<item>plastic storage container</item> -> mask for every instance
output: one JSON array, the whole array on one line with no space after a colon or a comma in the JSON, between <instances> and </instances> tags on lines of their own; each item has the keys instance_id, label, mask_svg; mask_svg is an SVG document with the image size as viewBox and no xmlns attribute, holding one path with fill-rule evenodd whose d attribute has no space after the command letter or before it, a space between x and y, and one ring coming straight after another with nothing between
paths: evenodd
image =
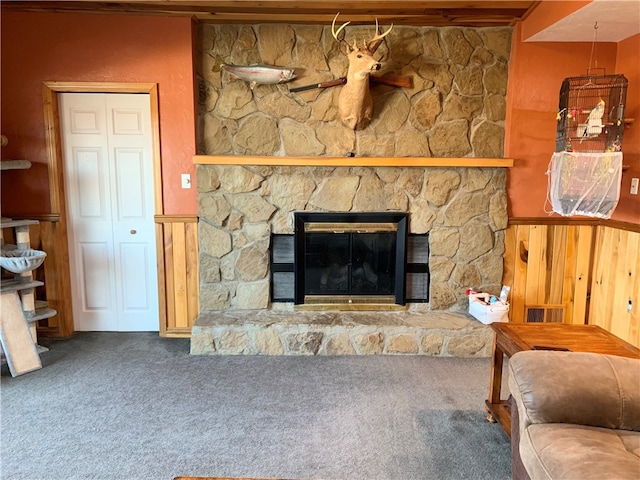
<instances>
[{"instance_id":1,"label":"plastic storage container","mask_svg":"<svg viewBox=\"0 0 640 480\"><path fill-rule=\"evenodd\" d=\"M509 322L508 314L509 308L509 303L496 302L488 305L470 296L469 301L469 306L468 313L485 325L496 322Z\"/></svg>"}]
</instances>

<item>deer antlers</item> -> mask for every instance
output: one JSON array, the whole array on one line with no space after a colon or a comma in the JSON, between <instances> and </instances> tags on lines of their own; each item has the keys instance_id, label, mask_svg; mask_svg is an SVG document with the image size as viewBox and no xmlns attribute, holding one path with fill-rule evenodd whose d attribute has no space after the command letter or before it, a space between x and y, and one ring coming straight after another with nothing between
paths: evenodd
<instances>
[{"instance_id":1,"label":"deer antlers","mask_svg":"<svg viewBox=\"0 0 640 480\"><path fill-rule=\"evenodd\" d=\"M339 11L334 18L332 24L332 35L339 43L344 42L344 35L342 38L338 38L338 36L343 29L348 25L350 24L350 20L340 26L336 32L335 28L335 24L339 15Z\"/></svg>"},{"instance_id":2,"label":"deer antlers","mask_svg":"<svg viewBox=\"0 0 640 480\"><path fill-rule=\"evenodd\" d=\"M370 53L374 53L380 45L383 40L391 31L393 27L392 23L389 28L383 33L379 33L379 27L377 17L376 19L376 33L374 37L368 42L366 42L366 48Z\"/></svg>"},{"instance_id":3,"label":"deer antlers","mask_svg":"<svg viewBox=\"0 0 640 480\"><path fill-rule=\"evenodd\" d=\"M371 54L375 53L383 40L391 31L393 27L393 23L384 33L379 33L379 25L376 17L376 27L375 36L370 40L364 42L364 49L368 51ZM333 37L340 43L344 42L346 45L345 37L339 38L340 33L345 29L345 27L351 23L350 21L343 23L336 31L336 22L339 15L339 11L333 19L331 32ZM354 50L358 49L355 39L352 47L347 44L348 48Z\"/></svg>"}]
</instances>

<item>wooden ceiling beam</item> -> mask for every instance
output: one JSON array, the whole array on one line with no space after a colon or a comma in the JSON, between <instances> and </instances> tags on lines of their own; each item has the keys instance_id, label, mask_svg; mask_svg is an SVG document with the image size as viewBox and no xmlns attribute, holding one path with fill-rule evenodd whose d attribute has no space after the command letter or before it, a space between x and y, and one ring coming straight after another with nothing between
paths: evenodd
<instances>
[{"instance_id":1,"label":"wooden ceiling beam","mask_svg":"<svg viewBox=\"0 0 640 480\"><path fill-rule=\"evenodd\" d=\"M480 26L511 25L515 21L525 17L539 1L524 1L481 0L471 1L452 0L446 1L424 0L353 0L348 2L332 0L238 0L216 1L171 0L159 1L43 1L3 0L2 9L29 11L105 13L185 16L194 17L206 23L275 23L328 24L339 10L342 21L350 21L354 24L369 24L376 16L380 21L397 25L432 26Z\"/></svg>"},{"instance_id":2,"label":"wooden ceiling beam","mask_svg":"<svg viewBox=\"0 0 640 480\"><path fill-rule=\"evenodd\" d=\"M484 27L509 25L512 19L498 16L476 17L452 17L416 15L418 16L377 15L378 22L382 25L387 25L391 24L409 26L432 26L436 27L451 26ZM196 14L196 18L203 23L224 24L284 23L289 24L313 24L330 25L333 19L333 15L317 15L312 19L308 19L303 16L292 14L288 15L282 14L276 15L254 14ZM363 16L350 15L340 20L350 20L352 25L371 25L374 17L369 15Z\"/></svg>"}]
</instances>

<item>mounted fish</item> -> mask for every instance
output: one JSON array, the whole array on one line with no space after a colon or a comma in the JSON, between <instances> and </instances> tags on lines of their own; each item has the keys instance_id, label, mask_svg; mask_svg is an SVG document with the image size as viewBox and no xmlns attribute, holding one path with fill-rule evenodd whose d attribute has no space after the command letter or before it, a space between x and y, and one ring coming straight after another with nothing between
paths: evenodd
<instances>
[{"instance_id":1,"label":"mounted fish","mask_svg":"<svg viewBox=\"0 0 640 480\"><path fill-rule=\"evenodd\" d=\"M256 84L270 84L270 85L287 82L296 78L294 69L282 67L262 65L252 65L246 66L225 64L220 56L216 56L216 65L214 65L211 71L218 72L222 70L240 79L250 83L250 88L253 89Z\"/></svg>"}]
</instances>

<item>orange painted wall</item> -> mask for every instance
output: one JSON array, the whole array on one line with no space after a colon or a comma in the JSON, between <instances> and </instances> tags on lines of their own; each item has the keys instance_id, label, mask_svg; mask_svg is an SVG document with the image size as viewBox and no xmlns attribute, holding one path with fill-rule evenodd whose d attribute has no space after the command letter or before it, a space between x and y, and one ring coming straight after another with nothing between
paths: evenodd
<instances>
[{"instance_id":1,"label":"orange painted wall","mask_svg":"<svg viewBox=\"0 0 640 480\"><path fill-rule=\"evenodd\" d=\"M523 22L514 27L508 84L505 147L505 156L516 158L516 166L509 170L508 192L510 217L546 217L545 202L547 194L547 177L546 172L550 158L555 149L556 118L559 91L563 78L587 74L592 43L527 43L522 41ZM637 61L637 43L630 41L619 44L602 42L598 46L598 67L604 67L607 73L624 73L631 82L630 76L637 78L640 67ZM624 193L612 219L640 224L637 201ZM637 140L632 139L638 129L634 127L625 131L623 150L626 164L638 154ZM630 94L627 100L627 117L638 111L637 80L634 86L629 87ZM629 170L623 174L623 190L631 178Z\"/></svg>"},{"instance_id":2,"label":"orange painted wall","mask_svg":"<svg viewBox=\"0 0 640 480\"><path fill-rule=\"evenodd\" d=\"M190 173L195 180L195 169L191 161L195 151L195 123L192 24L189 18L167 18L158 16L28 13L3 10L1 18L1 99L1 133L9 138L9 144L2 149L2 159L27 159L34 165L28 170L4 171L2 175L2 212L43 214L50 213L42 97L42 81L158 83L159 89L160 133L162 162L164 214L192 214L197 212L195 189L186 190L180 189L180 173Z\"/></svg>"},{"instance_id":3,"label":"orange painted wall","mask_svg":"<svg viewBox=\"0 0 640 480\"><path fill-rule=\"evenodd\" d=\"M195 132L192 27L190 19L145 16L33 13L10 12L2 10L1 75L1 132L9 137L9 145L2 149L2 158L28 159L35 165L28 171L5 171L2 175L2 211L38 214L50 212L42 108L41 82L46 81L154 82L159 84L164 214L193 214L197 212L196 189L180 189L180 173L190 173L196 178L191 156L195 153ZM523 21L514 28L508 87L505 156L516 158L516 167L509 169L509 214L513 217L543 217L547 185L546 169L555 145L555 122L560 84L565 77L584 74L587 70L591 48L591 43L526 43L522 41ZM628 195L631 176L640 176L639 144L640 116L639 80L640 67L637 61L640 40L637 36L616 44L599 43L598 53L599 65L606 67L608 73L624 73L630 81L626 116L637 118L634 126L626 130L623 147L625 163L632 166L623 176L621 200L613 219L640 224L639 197Z\"/></svg>"},{"instance_id":4,"label":"orange painted wall","mask_svg":"<svg viewBox=\"0 0 640 480\"><path fill-rule=\"evenodd\" d=\"M640 195L630 195L631 178L640 178L640 39L640 34L620 42L619 41L616 63L616 71L625 75L629 82L627 94L627 105L624 117L636 119L634 123L625 129L623 145L624 164L629 166L628 170L623 173L620 202L614 214L614 218L640 224Z\"/></svg>"}]
</instances>

